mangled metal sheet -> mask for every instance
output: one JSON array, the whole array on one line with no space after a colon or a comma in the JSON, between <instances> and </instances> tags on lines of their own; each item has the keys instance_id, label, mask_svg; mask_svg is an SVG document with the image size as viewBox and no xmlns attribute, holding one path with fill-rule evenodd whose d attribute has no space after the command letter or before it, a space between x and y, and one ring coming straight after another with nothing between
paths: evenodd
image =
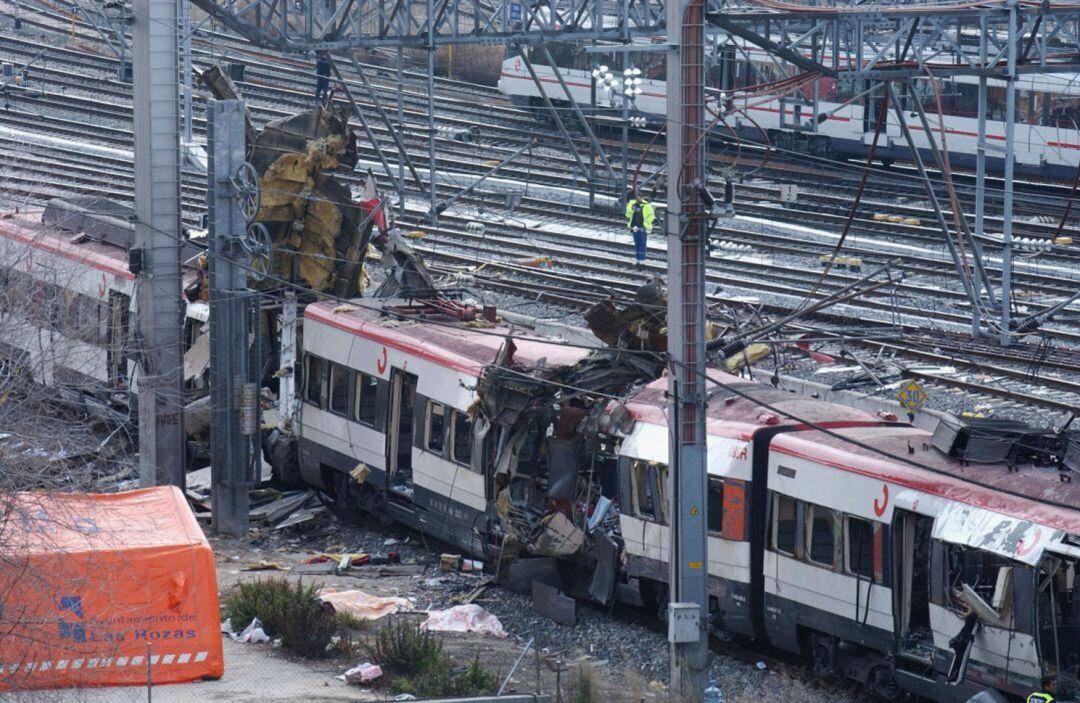
<instances>
[{"instance_id":1,"label":"mangled metal sheet","mask_svg":"<svg viewBox=\"0 0 1080 703\"><path fill-rule=\"evenodd\" d=\"M934 539L990 552L1009 559L1033 565L1039 561L1047 545L1052 541L1060 541L1060 531L1024 520L968 505L957 503L948 503L935 519L932 534Z\"/></svg>"}]
</instances>

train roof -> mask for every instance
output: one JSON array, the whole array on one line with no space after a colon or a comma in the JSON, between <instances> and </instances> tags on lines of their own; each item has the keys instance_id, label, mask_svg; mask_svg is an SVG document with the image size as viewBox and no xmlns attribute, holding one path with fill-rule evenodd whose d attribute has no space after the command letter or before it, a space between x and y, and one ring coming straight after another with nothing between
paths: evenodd
<instances>
[{"instance_id":1,"label":"train roof","mask_svg":"<svg viewBox=\"0 0 1080 703\"><path fill-rule=\"evenodd\" d=\"M971 505L1044 524L1075 534L1080 534L1080 482L1063 481L1057 469L1027 465L1011 467L1005 463L984 464L963 462L948 456L934 447L931 432L911 426L884 425L876 427L839 427L828 433L815 430L781 435L774 439L772 445L777 451L823 463L847 471L870 476Z\"/></svg>"},{"instance_id":2,"label":"train roof","mask_svg":"<svg viewBox=\"0 0 1080 703\"><path fill-rule=\"evenodd\" d=\"M37 249L51 252L110 274L133 280L135 276L129 271L126 251L103 241L88 239L80 232L62 230L42 222L42 209L0 213L0 236Z\"/></svg>"},{"instance_id":3,"label":"train roof","mask_svg":"<svg viewBox=\"0 0 1080 703\"><path fill-rule=\"evenodd\" d=\"M778 452L865 476L869 476L954 501L1053 527L1072 534L1080 534L1080 482L1064 481L1053 467L962 462L935 448L931 432L850 407L793 394L710 369L709 377L723 385L709 384L708 434L749 440L762 426L802 427L802 431L779 433L769 445ZM638 391L627 403L631 414L638 421L665 426L667 378L662 378ZM829 431L811 429L806 422Z\"/></svg>"},{"instance_id":4,"label":"train roof","mask_svg":"<svg viewBox=\"0 0 1080 703\"><path fill-rule=\"evenodd\" d=\"M827 403L790 392L746 380L711 368L707 373L713 383L708 383L705 391L708 399L707 430L709 434L750 439L757 428L767 425L795 426L805 422L832 427L854 424L861 425L876 425L884 422L883 418L855 408ZM667 425L667 389L668 379L666 375L644 387L630 397L627 406L633 418L646 423Z\"/></svg>"},{"instance_id":5,"label":"train roof","mask_svg":"<svg viewBox=\"0 0 1080 703\"><path fill-rule=\"evenodd\" d=\"M481 323L431 321L388 312L384 309L399 301L365 299L349 304L319 302L308 305L304 312L305 320L327 325L444 366L478 377L486 366L494 362L508 339L512 339L515 348L512 359L517 364L525 366L546 366L551 367L575 364L588 355L589 349L567 345L554 338L549 341L541 341L533 334L501 324L481 328Z\"/></svg>"},{"instance_id":6,"label":"train roof","mask_svg":"<svg viewBox=\"0 0 1080 703\"><path fill-rule=\"evenodd\" d=\"M99 198L66 200L58 199L50 202L46 207L0 213L0 236L26 245L128 280L134 280L135 276L129 269L128 252L133 244L134 230L132 222L133 212L130 208ZM185 262L205 251L186 239L182 246L182 256ZM184 285L192 282L194 275L186 266Z\"/></svg>"}]
</instances>

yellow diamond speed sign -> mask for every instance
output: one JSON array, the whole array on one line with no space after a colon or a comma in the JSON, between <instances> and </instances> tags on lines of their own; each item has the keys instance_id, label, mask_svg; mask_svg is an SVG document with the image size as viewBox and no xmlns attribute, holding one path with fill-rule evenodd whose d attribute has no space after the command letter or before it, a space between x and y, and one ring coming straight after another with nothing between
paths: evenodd
<instances>
[{"instance_id":1,"label":"yellow diamond speed sign","mask_svg":"<svg viewBox=\"0 0 1080 703\"><path fill-rule=\"evenodd\" d=\"M910 411L914 411L923 405L926 401L928 397L921 385L914 380L910 380L900 387L897 397L901 404Z\"/></svg>"}]
</instances>

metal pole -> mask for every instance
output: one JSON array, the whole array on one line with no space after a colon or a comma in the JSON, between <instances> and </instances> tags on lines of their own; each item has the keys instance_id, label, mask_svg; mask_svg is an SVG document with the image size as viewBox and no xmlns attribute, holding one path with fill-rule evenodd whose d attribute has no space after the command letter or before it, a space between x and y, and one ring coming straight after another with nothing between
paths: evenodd
<instances>
[{"instance_id":1,"label":"metal pole","mask_svg":"<svg viewBox=\"0 0 1080 703\"><path fill-rule=\"evenodd\" d=\"M629 98L626 94L626 79L625 70L629 67L628 52L621 52L620 66L623 72L620 84L622 91L622 114L621 147L622 172L621 195L625 199L629 186Z\"/></svg>"},{"instance_id":2,"label":"metal pole","mask_svg":"<svg viewBox=\"0 0 1080 703\"><path fill-rule=\"evenodd\" d=\"M170 484L183 487L185 478L185 446L182 433L182 388L183 368L181 337L183 316L181 304L181 230L179 140L177 0L134 0L134 73L135 247L143 262L136 286L139 339L138 398L140 483L144 486Z\"/></svg>"},{"instance_id":3,"label":"metal pole","mask_svg":"<svg viewBox=\"0 0 1080 703\"><path fill-rule=\"evenodd\" d=\"M189 0L179 0L181 15L182 42L183 78L184 85L183 100L183 137L185 145L192 145L192 93L192 29Z\"/></svg>"},{"instance_id":4,"label":"metal pole","mask_svg":"<svg viewBox=\"0 0 1080 703\"><path fill-rule=\"evenodd\" d=\"M207 195L209 233L211 381L212 526L219 533L243 536L248 530L249 488L253 480L254 454L251 437L245 434L241 419L245 403L244 385L251 382L249 309L252 293L247 287L246 256L241 243L246 234L246 222L233 181L245 159L245 113L243 103L237 100L213 100L207 106L208 144L208 172Z\"/></svg>"},{"instance_id":5,"label":"metal pole","mask_svg":"<svg viewBox=\"0 0 1080 703\"><path fill-rule=\"evenodd\" d=\"M589 182L588 186L589 198L589 206L590 210L595 207L595 203L596 189L595 185L596 169L596 149L593 147L590 154L589 175ZM590 100L591 110L590 114L595 117L597 113L596 92L596 77L590 74Z\"/></svg>"},{"instance_id":6,"label":"metal pole","mask_svg":"<svg viewBox=\"0 0 1080 703\"><path fill-rule=\"evenodd\" d=\"M402 46L398 46L396 52L396 91L397 125L391 127L391 132L404 130L404 101L403 66L404 59ZM404 215L405 211L404 184L405 180L404 173L404 146L400 146L402 158L398 160L398 171L399 215Z\"/></svg>"},{"instance_id":7,"label":"metal pole","mask_svg":"<svg viewBox=\"0 0 1080 703\"><path fill-rule=\"evenodd\" d=\"M427 74L428 124L429 139L428 148L429 170L429 215L433 226L438 227L437 200L436 147L436 140L434 106L434 56L435 52L433 23L434 19L434 0L427 0Z\"/></svg>"},{"instance_id":8,"label":"metal pole","mask_svg":"<svg viewBox=\"0 0 1080 703\"><path fill-rule=\"evenodd\" d=\"M1011 343L1010 329L1012 270L1012 234L1015 126L1016 94L1016 65L1018 36L1017 31L1017 0L1010 0L1009 5L1008 57L1007 64L1005 131L1003 218L1002 273L1001 288L1001 319L1000 342L1002 346L1007 346Z\"/></svg>"},{"instance_id":9,"label":"metal pole","mask_svg":"<svg viewBox=\"0 0 1080 703\"><path fill-rule=\"evenodd\" d=\"M979 76L978 91L978 130L976 150L977 161L976 168L975 234L972 244L975 258L982 259L982 239L984 232L985 188L986 166L986 135L987 77L983 73ZM980 67L985 67L987 60L987 19L985 15L979 19L981 25L980 40ZM977 308L973 313L972 326L973 336L981 336L980 312ZM992 307L994 303L992 290L987 289L989 302Z\"/></svg>"},{"instance_id":10,"label":"metal pole","mask_svg":"<svg viewBox=\"0 0 1080 703\"><path fill-rule=\"evenodd\" d=\"M673 47L667 62L668 107L667 142L668 171L666 228L668 252L668 349L671 362L669 430L670 484L670 568L669 639L671 643L671 692L673 701L694 703L703 699L709 657L706 627L708 611L706 533L705 335L705 271L707 227L700 188L704 186L704 0L681 0L667 5L668 43Z\"/></svg>"},{"instance_id":11,"label":"metal pole","mask_svg":"<svg viewBox=\"0 0 1080 703\"><path fill-rule=\"evenodd\" d=\"M949 228L939 201L927 174L922 158L913 139L906 121L903 109L896 92L890 91L889 96L902 133L911 153L911 157L916 166L931 204L939 226L943 232L945 243L959 275L966 294L973 309L978 308L978 297L972 279L968 276ZM928 133L928 139L933 139L932 135Z\"/></svg>"},{"instance_id":12,"label":"metal pole","mask_svg":"<svg viewBox=\"0 0 1080 703\"><path fill-rule=\"evenodd\" d=\"M564 92L572 111L579 120L589 140L592 153L590 157L590 161L597 152L608 172L609 177L614 179L614 171L596 137L586 117L581 110L571 91L567 85L557 64L545 44L540 46L551 70ZM595 78L592 85L595 86Z\"/></svg>"}]
</instances>

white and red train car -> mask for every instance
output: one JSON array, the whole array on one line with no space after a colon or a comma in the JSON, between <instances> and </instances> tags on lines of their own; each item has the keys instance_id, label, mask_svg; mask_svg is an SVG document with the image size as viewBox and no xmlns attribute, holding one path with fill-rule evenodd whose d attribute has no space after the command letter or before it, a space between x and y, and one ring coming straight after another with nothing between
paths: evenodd
<instances>
[{"instance_id":1,"label":"white and red train car","mask_svg":"<svg viewBox=\"0 0 1080 703\"><path fill-rule=\"evenodd\" d=\"M1060 468L964 463L936 450L931 433L906 423L710 372L718 390L710 394L708 456L709 621L713 632L743 635L807 656L819 674L854 677L879 694L892 697L908 693L939 701L961 701L987 687L1014 698L1051 684L1061 700L1078 700L1080 664L1080 483L1065 482ZM491 556L508 526L502 521L492 445L511 446L475 409L486 370L501 364L507 340L514 337L514 362L522 369L569 367L585 358L585 351L555 343L521 340L505 327L483 330L380 312L375 303L359 301L354 306L313 303L304 312L298 476L346 504L414 527L476 556ZM665 611L668 577L666 380L660 379L624 399L631 421L594 430L605 437L591 467L609 466L615 478L605 488L618 505L619 588L610 590ZM567 509L578 519L600 504L593 492L584 504L545 503L550 514ZM533 437L557 437L560 413L556 410ZM577 573L591 561L567 554Z\"/></svg>"},{"instance_id":2,"label":"white and red train car","mask_svg":"<svg viewBox=\"0 0 1080 703\"><path fill-rule=\"evenodd\" d=\"M476 400L479 376L496 360L511 332L505 326L479 330L460 324L428 324L420 320L385 315L373 307L379 303L361 301L354 307L325 302L309 304L304 310L301 397L297 428L300 479L333 493L339 500L412 526L478 556L484 554L490 506L495 499L492 478L483 461L483 449L492 445L485 429L475 427L469 412ZM586 355L582 349L517 338L513 358L524 366L573 364Z\"/></svg>"},{"instance_id":3,"label":"white and red train car","mask_svg":"<svg viewBox=\"0 0 1080 703\"><path fill-rule=\"evenodd\" d=\"M43 222L41 209L0 214L0 312L5 330L0 340L0 365L3 375L25 373L41 384L55 388L66 399L95 416L114 421L133 421L138 381L130 342L135 326L135 275L129 270L127 247L78 231ZM204 385L195 364L205 369L207 339L202 332L209 313L205 302L186 302L185 343L191 365L194 385ZM187 271L187 282L194 280L195 271Z\"/></svg>"},{"instance_id":4,"label":"white and red train car","mask_svg":"<svg viewBox=\"0 0 1080 703\"><path fill-rule=\"evenodd\" d=\"M866 156L875 126L876 114L853 86L845 86L833 79L822 78L788 94L768 97L739 98L734 104L741 110L716 127L717 137L728 138L732 130L749 142L762 143L764 130L772 147L822 156ZM1076 74L1026 74L1017 81L1018 104L1014 133L1016 167L1022 172L1072 179L1080 162L1080 89ZM569 105L571 98L586 111L606 115L620 125L624 99L621 85L609 93L598 89L590 72L602 64L620 65L617 57L626 54L627 66L640 70L641 92L628 106L629 112L657 122L666 116L667 96L663 52L642 49L605 56L585 49L584 45L553 43L547 45L560 72L561 82L540 49L532 49L529 58L546 95L558 105ZM935 141L940 148L943 132L952 165L974 166L978 133L977 78L960 76L940 81L943 106L940 126L934 94L927 88L921 95ZM767 52L736 38L730 44L719 51L728 53L728 69L718 61L709 69L709 85L716 89L762 84L786 76ZM516 48L511 48L504 58L497 87L518 106L543 107L542 95ZM991 78L988 93L987 140L1000 148L988 154L988 169L1001 171L1003 160L998 152L1005 142L1004 82ZM876 152L877 160L911 160L897 116L890 110ZM905 116L916 147L929 159L930 141L913 110ZM788 66L790 76L799 73Z\"/></svg>"},{"instance_id":5,"label":"white and red train car","mask_svg":"<svg viewBox=\"0 0 1080 703\"><path fill-rule=\"evenodd\" d=\"M986 687L1019 698L1045 686L1058 687L1058 700L1080 700L1080 487L1054 468L964 464L935 449L930 432L853 409L805 398L717 373L712 378L732 390L716 387L708 417L708 531L710 622L715 631L745 635L807 656L820 674L853 676L881 695L892 697L907 692L938 701L962 701ZM625 575L647 600L663 609L666 601L668 542L664 486L667 469L664 381L658 381L632 397L628 408L637 422L620 444L621 530L627 556Z\"/></svg>"}]
</instances>

